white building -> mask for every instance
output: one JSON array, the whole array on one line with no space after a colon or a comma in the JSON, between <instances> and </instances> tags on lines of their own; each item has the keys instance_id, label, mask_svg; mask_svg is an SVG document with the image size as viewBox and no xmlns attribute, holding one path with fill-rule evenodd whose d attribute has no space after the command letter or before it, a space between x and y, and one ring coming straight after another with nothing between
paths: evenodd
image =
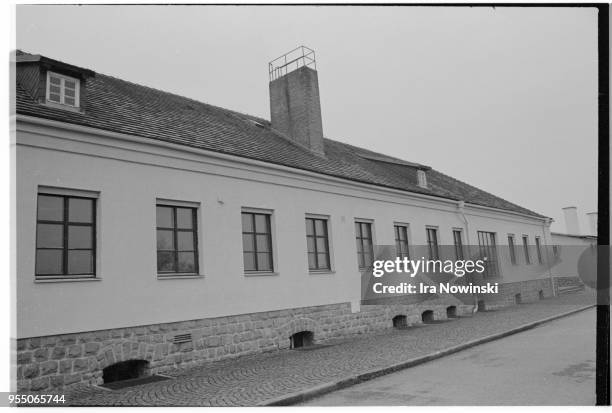
<instances>
[{"instance_id":1,"label":"white building","mask_svg":"<svg viewBox=\"0 0 612 413\"><path fill-rule=\"evenodd\" d=\"M302 345L303 339L319 341L391 327L393 317L404 314L408 323L420 323L423 309L431 309L437 317L446 317L448 302L438 299L417 304L361 305L360 268L372 259L370 245L396 245L406 252L417 246L491 247L497 263L488 276L503 285L502 301L519 293L525 301L552 295L550 273L545 270L551 238L550 219L442 174L434 169L324 138L318 94L317 72L310 67L309 49L300 49L303 58L294 71L271 67L271 122L117 79L42 56L16 53L16 304L16 383L19 390L45 390L80 383L103 383L105 369L128 360L140 360L145 373L180 365Z\"/></svg>"}]
</instances>

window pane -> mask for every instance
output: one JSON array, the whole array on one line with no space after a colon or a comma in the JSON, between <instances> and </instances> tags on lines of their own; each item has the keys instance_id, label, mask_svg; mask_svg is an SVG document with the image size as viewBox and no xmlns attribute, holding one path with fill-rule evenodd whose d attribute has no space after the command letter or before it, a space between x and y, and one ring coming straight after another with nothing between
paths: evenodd
<instances>
[{"instance_id":1,"label":"window pane","mask_svg":"<svg viewBox=\"0 0 612 413\"><path fill-rule=\"evenodd\" d=\"M88 226L76 226L70 225L68 231L68 248L92 248L92 227Z\"/></svg>"},{"instance_id":2,"label":"window pane","mask_svg":"<svg viewBox=\"0 0 612 413\"><path fill-rule=\"evenodd\" d=\"M73 198L69 198L69 222L78 222L89 223L93 222L93 200L89 199Z\"/></svg>"},{"instance_id":3,"label":"window pane","mask_svg":"<svg viewBox=\"0 0 612 413\"><path fill-rule=\"evenodd\" d=\"M362 233L364 238L370 238L371 236L370 225L368 224L362 224Z\"/></svg>"},{"instance_id":4,"label":"window pane","mask_svg":"<svg viewBox=\"0 0 612 413\"><path fill-rule=\"evenodd\" d=\"M325 230L325 223L327 223L323 220L315 220L315 227L317 235L322 236L320 235L325 235L326 231Z\"/></svg>"},{"instance_id":5,"label":"window pane","mask_svg":"<svg viewBox=\"0 0 612 413\"><path fill-rule=\"evenodd\" d=\"M91 274L93 271L93 255L91 250L75 250L71 251L68 251L68 274Z\"/></svg>"},{"instance_id":6,"label":"window pane","mask_svg":"<svg viewBox=\"0 0 612 413\"><path fill-rule=\"evenodd\" d=\"M356 239L357 252L360 253L364 252L363 251L363 246L360 238Z\"/></svg>"},{"instance_id":7,"label":"window pane","mask_svg":"<svg viewBox=\"0 0 612 413\"><path fill-rule=\"evenodd\" d=\"M270 255L267 253L259 253L257 254L258 266L258 270L263 271L268 270L272 270L271 265Z\"/></svg>"},{"instance_id":8,"label":"window pane","mask_svg":"<svg viewBox=\"0 0 612 413\"><path fill-rule=\"evenodd\" d=\"M358 237L358 238L362 236L361 230L361 226L360 223L355 223L355 229L356 237Z\"/></svg>"},{"instance_id":9,"label":"window pane","mask_svg":"<svg viewBox=\"0 0 612 413\"><path fill-rule=\"evenodd\" d=\"M195 252L179 252L178 255L178 272L195 272Z\"/></svg>"},{"instance_id":10,"label":"window pane","mask_svg":"<svg viewBox=\"0 0 612 413\"><path fill-rule=\"evenodd\" d=\"M363 268L365 265L364 257L363 253L359 252L358 253L358 264L360 268Z\"/></svg>"},{"instance_id":11,"label":"window pane","mask_svg":"<svg viewBox=\"0 0 612 413\"><path fill-rule=\"evenodd\" d=\"M57 94L50 93L49 96L49 100L55 102L60 102L60 96L61 95Z\"/></svg>"},{"instance_id":12,"label":"window pane","mask_svg":"<svg viewBox=\"0 0 612 413\"><path fill-rule=\"evenodd\" d=\"M243 254L244 268L245 271L254 271L256 270L255 263L255 253L248 252L244 252Z\"/></svg>"},{"instance_id":13,"label":"window pane","mask_svg":"<svg viewBox=\"0 0 612 413\"><path fill-rule=\"evenodd\" d=\"M320 268L328 268L329 266L329 265L326 254L318 254L319 269Z\"/></svg>"},{"instance_id":14,"label":"window pane","mask_svg":"<svg viewBox=\"0 0 612 413\"><path fill-rule=\"evenodd\" d=\"M36 255L36 274L58 274L56 275L62 274L62 250L37 250Z\"/></svg>"},{"instance_id":15,"label":"window pane","mask_svg":"<svg viewBox=\"0 0 612 413\"><path fill-rule=\"evenodd\" d=\"M39 195L38 198L38 220L44 220L63 221L63 198L55 196Z\"/></svg>"},{"instance_id":16,"label":"window pane","mask_svg":"<svg viewBox=\"0 0 612 413\"><path fill-rule=\"evenodd\" d=\"M364 262L364 266L366 266L366 267L370 265L372 261L372 257L370 253L367 250L363 255Z\"/></svg>"},{"instance_id":17,"label":"window pane","mask_svg":"<svg viewBox=\"0 0 612 413\"><path fill-rule=\"evenodd\" d=\"M49 89L50 93L56 94L60 94L60 87L58 86L51 85Z\"/></svg>"},{"instance_id":18,"label":"window pane","mask_svg":"<svg viewBox=\"0 0 612 413\"><path fill-rule=\"evenodd\" d=\"M260 214L256 214L255 217L255 222L256 232L261 233L268 233L267 218L269 217L266 215Z\"/></svg>"},{"instance_id":19,"label":"window pane","mask_svg":"<svg viewBox=\"0 0 612 413\"><path fill-rule=\"evenodd\" d=\"M309 269L317 269L316 266L316 257L314 253L309 253L308 256L308 261Z\"/></svg>"},{"instance_id":20,"label":"window pane","mask_svg":"<svg viewBox=\"0 0 612 413\"><path fill-rule=\"evenodd\" d=\"M193 232L189 231L180 231L177 233L178 249L180 251L194 251L194 236Z\"/></svg>"},{"instance_id":21,"label":"window pane","mask_svg":"<svg viewBox=\"0 0 612 413\"><path fill-rule=\"evenodd\" d=\"M250 234L244 234L242 235L243 241L243 251L246 252L251 252L255 250L254 245L254 236Z\"/></svg>"},{"instance_id":22,"label":"window pane","mask_svg":"<svg viewBox=\"0 0 612 413\"><path fill-rule=\"evenodd\" d=\"M60 78L54 76L50 76L50 83L53 84L60 85L61 81L60 82Z\"/></svg>"},{"instance_id":23,"label":"window pane","mask_svg":"<svg viewBox=\"0 0 612 413\"><path fill-rule=\"evenodd\" d=\"M309 235L313 235L314 233L314 220L312 219L306 219L306 234Z\"/></svg>"},{"instance_id":24,"label":"window pane","mask_svg":"<svg viewBox=\"0 0 612 413\"><path fill-rule=\"evenodd\" d=\"M57 224L37 224L37 248L63 248L63 225Z\"/></svg>"},{"instance_id":25,"label":"window pane","mask_svg":"<svg viewBox=\"0 0 612 413\"><path fill-rule=\"evenodd\" d=\"M317 247L317 252L322 253L327 252L326 238L317 237L316 241Z\"/></svg>"},{"instance_id":26,"label":"window pane","mask_svg":"<svg viewBox=\"0 0 612 413\"><path fill-rule=\"evenodd\" d=\"M68 105L75 106L75 99L70 97L65 97L64 99L64 103Z\"/></svg>"},{"instance_id":27,"label":"window pane","mask_svg":"<svg viewBox=\"0 0 612 413\"><path fill-rule=\"evenodd\" d=\"M268 235L258 235L256 236L257 250L259 252L267 252L271 251L271 249L269 245L269 239Z\"/></svg>"},{"instance_id":28,"label":"window pane","mask_svg":"<svg viewBox=\"0 0 612 413\"><path fill-rule=\"evenodd\" d=\"M175 271L175 267L174 254L176 253L169 251L158 251L157 256L157 264L158 272Z\"/></svg>"},{"instance_id":29,"label":"window pane","mask_svg":"<svg viewBox=\"0 0 612 413\"><path fill-rule=\"evenodd\" d=\"M74 89L76 85L75 81L65 79L64 84L65 87L68 88Z\"/></svg>"},{"instance_id":30,"label":"window pane","mask_svg":"<svg viewBox=\"0 0 612 413\"><path fill-rule=\"evenodd\" d=\"M157 230L157 250L174 250L174 236L173 231L169 230Z\"/></svg>"},{"instance_id":31,"label":"window pane","mask_svg":"<svg viewBox=\"0 0 612 413\"><path fill-rule=\"evenodd\" d=\"M65 91L65 95L66 97L70 97L74 98L75 96L75 90L73 89L66 89Z\"/></svg>"},{"instance_id":32,"label":"window pane","mask_svg":"<svg viewBox=\"0 0 612 413\"><path fill-rule=\"evenodd\" d=\"M184 229L193 229L193 209L189 208L177 208L176 212L177 214L177 227Z\"/></svg>"},{"instance_id":33,"label":"window pane","mask_svg":"<svg viewBox=\"0 0 612 413\"><path fill-rule=\"evenodd\" d=\"M248 213L242 213L242 231L245 232L254 232L254 229L252 223L252 214Z\"/></svg>"},{"instance_id":34,"label":"window pane","mask_svg":"<svg viewBox=\"0 0 612 413\"><path fill-rule=\"evenodd\" d=\"M312 237L307 237L307 251L310 252L315 252L315 239Z\"/></svg>"},{"instance_id":35,"label":"window pane","mask_svg":"<svg viewBox=\"0 0 612 413\"><path fill-rule=\"evenodd\" d=\"M157 206L156 211L156 223L157 227L170 228L174 228L174 221L173 208L169 207Z\"/></svg>"}]
</instances>

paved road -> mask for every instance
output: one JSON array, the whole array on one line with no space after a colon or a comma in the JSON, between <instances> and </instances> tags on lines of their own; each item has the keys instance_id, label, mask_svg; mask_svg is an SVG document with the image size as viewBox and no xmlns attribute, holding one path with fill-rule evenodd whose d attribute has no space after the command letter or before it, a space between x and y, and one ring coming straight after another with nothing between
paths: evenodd
<instances>
[{"instance_id":1,"label":"paved road","mask_svg":"<svg viewBox=\"0 0 612 413\"><path fill-rule=\"evenodd\" d=\"M481 345L462 352L376 379L311 400L304 404L321 406L338 405L542 405L595 405L595 310L591 309L500 340Z\"/></svg>"}]
</instances>

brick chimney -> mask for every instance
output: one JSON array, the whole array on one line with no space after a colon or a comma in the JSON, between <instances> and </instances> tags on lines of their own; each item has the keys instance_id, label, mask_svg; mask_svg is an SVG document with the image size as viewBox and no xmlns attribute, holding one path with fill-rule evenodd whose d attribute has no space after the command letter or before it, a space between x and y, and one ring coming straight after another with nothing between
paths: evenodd
<instances>
[{"instance_id":1,"label":"brick chimney","mask_svg":"<svg viewBox=\"0 0 612 413\"><path fill-rule=\"evenodd\" d=\"M270 107L272 127L297 143L320 155L324 155L324 148L322 123L317 71L314 51L304 46L301 46L269 63L270 82L269 86L270 94Z\"/></svg>"}]
</instances>

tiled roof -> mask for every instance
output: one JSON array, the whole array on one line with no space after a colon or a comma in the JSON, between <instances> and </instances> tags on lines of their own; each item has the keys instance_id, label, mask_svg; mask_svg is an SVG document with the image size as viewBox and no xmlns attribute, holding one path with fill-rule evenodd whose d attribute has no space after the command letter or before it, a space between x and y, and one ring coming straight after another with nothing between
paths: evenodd
<instances>
[{"instance_id":1,"label":"tiled roof","mask_svg":"<svg viewBox=\"0 0 612 413\"><path fill-rule=\"evenodd\" d=\"M79 113L50 107L37 103L19 83L16 89L16 111L20 114L70 123L208 150L272 163L365 183L439 197L541 217L536 213L431 169L427 171L428 189L416 185L415 168L424 166L325 138L325 158L293 142L272 128L267 120L225 109L98 73L86 80L86 98L81 104L83 111ZM29 56L18 51L17 56Z\"/></svg>"}]
</instances>

